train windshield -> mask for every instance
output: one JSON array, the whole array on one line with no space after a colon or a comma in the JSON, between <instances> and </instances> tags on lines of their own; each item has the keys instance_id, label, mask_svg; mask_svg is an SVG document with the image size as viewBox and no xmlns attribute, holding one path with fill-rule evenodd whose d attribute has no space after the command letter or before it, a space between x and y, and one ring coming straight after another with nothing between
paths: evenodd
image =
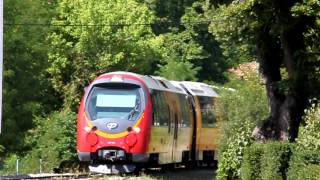
<instances>
[{"instance_id":1,"label":"train windshield","mask_svg":"<svg viewBox=\"0 0 320 180\"><path fill-rule=\"evenodd\" d=\"M139 114L140 110L140 97L139 88L136 87L126 88L125 89L121 88L94 87L91 92L88 99L87 106L87 110L89 114L92 121L99 119L103 119L108 118L126 119L130 121L135 119L135 117Z\"/></svg>"}]
</instances>

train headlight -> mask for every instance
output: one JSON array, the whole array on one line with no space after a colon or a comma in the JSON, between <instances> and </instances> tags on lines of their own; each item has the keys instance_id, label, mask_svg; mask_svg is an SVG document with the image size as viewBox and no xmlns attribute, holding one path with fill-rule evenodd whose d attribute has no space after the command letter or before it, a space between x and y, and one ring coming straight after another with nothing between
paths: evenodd
<instances>
[{"instance_id":1,"label":"train headlight","mask_svg":"<svg viewBox=\"0 0 320 180\"><path fill-rule=\"evenodd\" d=\"M123 82L124 81L122 76L120 75L115 75L111 78L110 82Z\"/></svg>"},{"instance_id":2,"label":"train headlight","mask_svg":"<svg viewBox=\"0 0 320 180\"><path fill-rule=\"evenodd\" d=\"M138 127L136 127L132 129L137 133L138 133L142 130Z\"/></svg>"},{"instance_id":3,"label":"train headlight","mask_svg":"<svg viewBox=\"0 0 320 180\"><path fill-rule=\"evenodd\" d=\"M92 146L95 146L98 142L98 137L96 133L95 132L96 128L95 126L90 130L92 131L88 132L86 139L88 143Z\"/></svg>"},{"instance_id":4,"label":"train headlight","mask_svg":"<svg viewBox=\"0 0 320 180\"><path fill-rule=\"evenodd\" d=\"M128 133L130 134L125 137L125 142L129 147L133 147L137 142L137 135L134 133Z\"/></svg>"}]
</instances>

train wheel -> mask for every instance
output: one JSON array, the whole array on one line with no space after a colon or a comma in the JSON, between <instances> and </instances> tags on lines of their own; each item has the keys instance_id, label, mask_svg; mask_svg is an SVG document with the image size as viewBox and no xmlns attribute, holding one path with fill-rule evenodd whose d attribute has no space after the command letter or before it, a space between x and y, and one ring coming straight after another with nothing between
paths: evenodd
<instances>
[{"instance_id":1,"label":"train wheel","mask_svg":"<svg viewBox=\"0 0 320 180\"><path fill-rule=\"evenodd\" d=\"M161 171L167 172L165 171L171 171L175 169L175 164L173 163L169 163L171 164L163 164L161 167Z\"/></svg>"},{"instance_id":2,"label":"train wheel","mask_svg":"<svg viewBox=\"0 0 320 180\"><path fill-rule=\"evenodd\" d=\"M133 173L135 176L140 176L143 168L143 165L141 164L136 164L135 171L134 169Z\"/></svg>"},{"instance_id":3,"label":"train wheel","mask_svg":"<svg viewBox=\"0 0 320 180\"><path fill-rule=\"evenodd\" d=\"M197 165L195 161L188 161L190 162L186 162L185 165L186 169L194 169L198 166Z\"/></svg>"}]
</instances>

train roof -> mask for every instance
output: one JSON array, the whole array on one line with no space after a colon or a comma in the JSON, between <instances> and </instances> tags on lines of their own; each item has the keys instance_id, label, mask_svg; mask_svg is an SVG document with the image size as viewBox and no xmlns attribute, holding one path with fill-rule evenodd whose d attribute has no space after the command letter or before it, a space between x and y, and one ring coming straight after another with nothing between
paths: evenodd
<instances>
[{"instance_id":1,"label":"train roof","mask_svg":"<svg viewBox=\"0 0 320 180\"><path fill-rule=\"evenodd\" d=\"M201 96L218 97L218 94L214 91L212 87L204 83L187 81L170 81L162 77L157 76L143 75L138 74L134 73L121 71L116 71L118 72L112 72L107 74L116 74L123 75L127 74L128 75L135 76L142 79L145 83L149 89L152 89L164 91L169 91L182 94L187 94L187 90L188 91L194 96Z\"/></svg>"},{"instance_id":2,"label":"train roof","mask_svg":"<svg viewBox=\"0 0 320 180\"><path fill-rule=\"evenodd\" d=\"M219 96L210 85L204 83L196 82L187 81L183 81L179 83L181 84L180 85L185 87L192 95L197 96L202 96L217 97Z\"/></svg>"},{"instance_id":3,"label":"train roof","mask_svg":"<svg viewBox=\"0 0 320 180\"><path fill-rule=\"evenodd\" d=\"M165 91L169 91L182 94L187 94L186 92L181 89L177 88L168 80L162 77L156 76L143 76L142 78L145 82L148 88L158 90Z\"/></svg>"}]
</instances>

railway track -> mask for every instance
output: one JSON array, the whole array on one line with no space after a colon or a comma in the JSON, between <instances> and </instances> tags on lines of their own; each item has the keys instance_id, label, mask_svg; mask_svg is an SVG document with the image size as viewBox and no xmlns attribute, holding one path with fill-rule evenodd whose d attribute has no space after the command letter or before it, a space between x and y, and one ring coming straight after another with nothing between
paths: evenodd
<instances>
[{"instance_id":1,"label":"railway track","mask_svg":"<svg viewBox=\"0 0 320 180\"><path fill-rule=\"evenodd\" d=\"M72 174L74 173L56 174L48 173L45 173L41 174L34 174L18 175L0 176L0 179L3 180L13 180L30 179L77 179L88 178L93 175L88 173Z\"/></svg>"},{"instance_id":2,"label":"railway track","mask_svg":"<svg viewBox=\"0 0 320 180\"><path fill-rule=\"evenodd\" d=\"M71 179L78 180L91 179L96 180L100 179L117 180L142 180L140 179L149 180L157 180L161 179L170 180L186 180L184 179L193 180L199 180L197 179L206 180L215 180L215 172L216 168L212 167L197 167L192 169L188 169L183 167L178 167L176 168L151 168L143 170L139 176L131 174L116 175L116 174L111 175L106 174L86 173L88 172L80 173L75 173L53 174L48 173L38 174L17 175L5 176L0 176L0 180L9 180L32 179Z\"/></svg>"},{"instance_id":3,"label":"railway track","mask_svg":"<svg viewBox=\"0 0 320 180\"><path fill-rule=\"evenodd\" d=\"M85 174L87 173L80 174L76 174L69 173L65 174L34 174L20 175L0 176L0 179L3 180L26 180L31 179L29 180L36 179L59 179L60 180L69 179L77 180L82 179L80 180L88 179L92 179L96 180L99 179L118 180L127 179L139 179L139 177L138 176L126 175L120 176L122 175L118 175L96 174Z\"/></svg>"}]
</instances>

